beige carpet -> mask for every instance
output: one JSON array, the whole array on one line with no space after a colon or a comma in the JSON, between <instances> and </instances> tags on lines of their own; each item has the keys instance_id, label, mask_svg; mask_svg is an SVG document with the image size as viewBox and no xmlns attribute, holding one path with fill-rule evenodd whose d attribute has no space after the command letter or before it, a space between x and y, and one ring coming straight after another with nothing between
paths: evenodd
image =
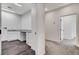
<instances>
[{"instance_id":1,"label":"beige carpet","mask_svg":"<svg viewBox=\"0 0 79 59\"><path fill-rule=\"evenodd\" d=\"M74 46L75 45L70 45L62 44L65 42L59 43L51 41L46 41L46 55L79 55L79 48Z\"/></svg>"}]
</instances>

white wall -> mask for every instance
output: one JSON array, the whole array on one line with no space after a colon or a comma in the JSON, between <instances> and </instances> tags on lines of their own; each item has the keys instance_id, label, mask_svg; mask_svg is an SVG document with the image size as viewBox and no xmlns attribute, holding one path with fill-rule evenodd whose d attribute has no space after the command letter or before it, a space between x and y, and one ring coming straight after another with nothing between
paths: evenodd
<instances>
[{"instance_id":1,"label":"white wall","mask_svg":"<svg viewBox=\"0 0 79 59\"><path fill-rule=\"evenodd\" d=\"M37 7L38 8L37 11L37 25L36 23L38 31L37 33L37 37L38 43L37 41L38 46L36 47L38 47L38 51L37 54L42 55L40 54L45 54L45 29L44 24L45 26L44 15L44 5L42 4L38 4Z\"/></svg>"},{"instance_id":2,"label":"white wall","mask_svg":"<svg viewBox=\"0 0 79 59\"><path fill-rule=\"evenodd\" d=\"M65 16L61 17L62 22L61 20L62 24L61 26L64 28L62 28L63 32L62 30L63 34L63 39L75 39L76 37L76 15L68 15L70 16Z\"/></svg>"},{"instance_id":3,"label":"white wall","mask_svg":"<svg viewBox=\"0 0 79 59\"><path fill-rule=\"evenodd\" d=\"M60 27L59 29L60 24L59 26L60 22L59 24L60 20L59 22L58 12L56 11L52 11L54 12L50 12L46 14L45 15L45 28L46 32L45 30L46 34L45 33L46 37L45 35L46 39L46 40L57 41L58 41L60 37L60 32L59 31Z\"/></svg>"},{"instance_id":4,"label":"white wall","mask_svg":"<svg viewBox=\"0 0 79 59\"><path fill-rule=\"evenodd\" d=\"M8 37L6 36L15 37L10 35L15 35L15 33L10 33L6 30L9 29L20 29L21 24L21 20L20 16L15 14L3 11L1 12L2 18L2 41L7 40L10 38ZM4 29L4 27L7 27L7 29ZM11 40L12 39L10 39L10 40Z\"/></svg>"},{"instance_id":5,"label":"white wall","mask_svg":"<svg viewBox=\"0 0 79 59\"><path fill-rule=\"evenodd\" d=\"M31 30L32 29L31 24L31 11L28 12L23 15L22 14L21 23L21 29L26 29Z\"/></svg>"},{"instance_id":6,"label":"white wall","mask_svg":"<svg viewBox=\"0 0 79 59\"><path fill-rule=\"evenodd\" d=\"M32 7L31 16L32 14L32 33L29 34L29 40L27 42L32 48L33 49L34 49L37 55L41 55L45 54L45 38L44 25L44 9L43 4L33 4Z\"/></svg>"},{"instance_id":7,"label":"white wall","mask_svg":"<svg viewBox=\"0 0 79 59\"><path fill-rule=\"evenodd\" d=\"M47 35L46 39L48 40L55 41L59 42L60 40L60 19L59 21L60 16L72 14L76 14L77 13L78 15L79 11L79 4L72 4L72 5L64 7L64 8L59 9L52 11L49 12L45 14L45 21L46 19L45 23L46 27L45 25L46 29L46 37Z\"/></svg>"},{"instance_id":8,"label":"white wall","mask_svg":"<svg viewBox=\"0 0 79 59\"><path fill-rule=\"evenodd\" d=\"M21 17L18 15L11 13L3 11L2 12L2 28L5 27L7 27L7 29L20 29L21 23Z\"/></svg>"}]
</instances>

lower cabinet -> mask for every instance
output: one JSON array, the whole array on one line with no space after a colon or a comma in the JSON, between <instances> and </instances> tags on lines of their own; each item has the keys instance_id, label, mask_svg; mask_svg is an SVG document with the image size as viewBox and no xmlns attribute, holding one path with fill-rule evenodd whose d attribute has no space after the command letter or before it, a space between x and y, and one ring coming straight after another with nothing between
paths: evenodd
<instances>
[{"instance_id":1,"label":"lower cabinet","mask_svg":"<svg viewBox=\"0 0 79 59\"><path fill-rule=\"evenodd\" d=\"M8 31L7 34L7 40L9 41L16 40L20 40L20 32L18 31Z\"/></svg>"},{"instance_id":2,"label":"lower cabinet","mask_svg":"<svg viewBox=\"0 0 79 59\"><path fill-rule=\"evenodd\" d=\"M20 32L20 40L22 41L26 41L26 32Z\"/></svg>"},{"instance_id":3,"label":"lower cabinet","mask_svg":"<svg viewBox=\"0 0 79 59\"><path fill-rule=\"evenodd\" d=\"M7 33L7 37L8 41L16 40L25 41L26 41L26 32L14 31L8 31Z\"/></svg>"}]
</instances>

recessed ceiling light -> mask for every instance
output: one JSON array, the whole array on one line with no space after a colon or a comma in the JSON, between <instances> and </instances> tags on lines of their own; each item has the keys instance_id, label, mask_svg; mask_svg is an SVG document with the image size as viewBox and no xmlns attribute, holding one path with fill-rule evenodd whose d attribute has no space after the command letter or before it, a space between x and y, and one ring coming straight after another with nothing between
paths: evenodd
<instances>
[{"instance_id":1,"label":"recessed ceiling light","mask_svg":"<svg viewBox=\"0 0 79 59\"><path fill-rule=\"evenodd\" d=\"M18 3L13 3L17 6L22 7L22 5Z\"/></svg>"},{"instance_id":2,"label":"recessed ceiling light","mask_svg":"<svg viewBox=\"0 0 79 59\"><path fill-rule=\"evenodd\" d=\"M11 12L15 13L16 12L8 9L2 8L2 10Z\"/></svg>"}]
</instances>

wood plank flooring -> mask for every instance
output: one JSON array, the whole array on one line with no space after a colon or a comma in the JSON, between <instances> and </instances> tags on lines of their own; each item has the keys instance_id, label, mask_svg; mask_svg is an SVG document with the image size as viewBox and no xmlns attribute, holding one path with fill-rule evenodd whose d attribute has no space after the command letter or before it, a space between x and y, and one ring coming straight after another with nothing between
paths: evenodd
<instances>
[{"instance_id":1,"label":"wood plank flooring","mask_svg":"<svg viewBox=\"0 0 79 59\"><path fill-rule=\"evenodd\" d=\"M12 41L8 42L9 41L2 42L2 55L35 55L35 51L31 49L31 47L30 46L25 43L27 42L22 42L18 40L14 40L16 41Z\"/></svg>"}]
</instances>

